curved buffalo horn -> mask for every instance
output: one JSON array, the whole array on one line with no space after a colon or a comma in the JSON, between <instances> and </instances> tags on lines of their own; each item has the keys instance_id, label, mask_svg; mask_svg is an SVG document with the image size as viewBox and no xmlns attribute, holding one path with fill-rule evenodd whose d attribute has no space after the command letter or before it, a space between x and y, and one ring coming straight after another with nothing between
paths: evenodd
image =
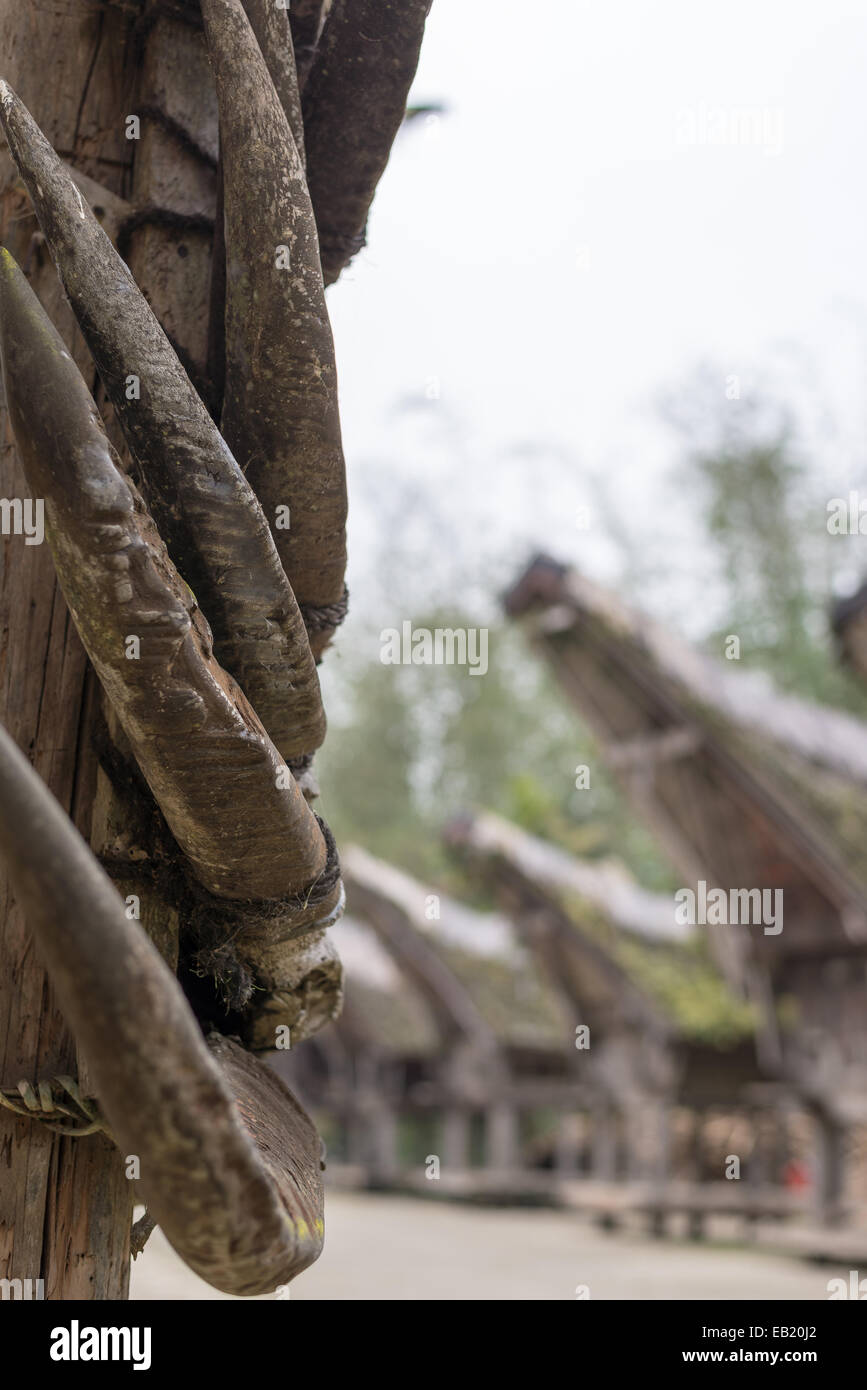
<instances>
[{"instance_id":1,"label":"curved buffalo horn","mask_svg":"<svg viewBox=\"0 0 867 1390\"><path fill-rule=\"evenodd\" d=\"M327 848L319 824L241 690L210 653L210 634L170 560L138 493L120 470L87 387L56 330L8 251L0 251L0 352L12 426L29 485L45 505L48 536L60 582L82 641L129 739L136 758L177 841L201 883L217 897L273 899L309 891L326 868Z\"/></svg>"},{"instance_id":2,"label":"curved buffalo horn","mask_svg":"<svg viewBox=\"0 0 867 1390\"><path fill-rule=\"evenodd\" d=\"M217 91L224 184L226 252L226 372L222 430L269 517L288 504L291 516L290 529L275 531L275 540L289 581L306 617L313 653L321 654L339 617L332 612L343 601L346 560L346 483L338 411L334 348L324 295L315 222L298 148L241 0L202 0L201 7ZM310 621L310 610L326 611L325 619Z\"/></svg>"},{"instance_id":3,"label":"curved buffalo horn","mask_svg":"<svg viewBox=\"0 0 867 1390\"><path fill-rule=\"evenodd\" d=\"M289 124L303 166L304 160L303 120L293 41L295 5L294 0L291 15L288 8L278 8L272 0L244 0L244 7ZM211 410L215 417L214 405L222 406L225 384L225 328L226 258L222 161L218 173L217 199L211 269L207 369L212 395Z\"/></svg>"},{"instance_id":4,"label":"curved buffalo horn","mask_svg":"<svg viewBox=\"0 0 867 1390\"><path fill-rule=\"evenodd\" d=\"M416 69L430 0L333 0L306 84L303 97L308 183L318 228L325 284L333 284L348 261L362 248L369 208L406 111L406 100Z\"/></svg>"},{"instance_id":5,"label":"curved buffalo horn","mask_svg":"<svg viewBox=\"0 0 867 1390\"><path fill-rule=\"evenodd\" d=\"M142 1186L150 1211L181 1258L209 1284L234 1295L260 1295L288 1282L317 1258L323 1242L320 1143L311 1121L276 1076L230 1040L213 1035L207 1047L180 986L138 923L126 917L123 903L80 836L6 731L0 728L0 850L67 1021L84 1052L100 1102L122 1154L139 1156Z\"/></svg>"},{"instance_id":6,"label":"curved buffalo horn","mask_svg":"<svg viewBox=\"0 0 867 1390\"><path fill-rule=\"evenodd\" d=\"M299 86L288 8L280 9L270 0L243 0L243 6L270 75L274 88L287 119L302 166L305 158L303 124Z\"/></svg>"},{"instance_id":7,"label":"curved buffalo horn","mask_svg":"<svg viewBox=\"0 0 867 1390\"><path fill-rule=\"evenodd\" d=\"M331 0L292 0L288 9L299 87L303 91L315 53L323 22L325 10Z\"/></svg>"},{"instance_id":8,"label":"curved buffalo horn","mask_svg":"<svg viewBox=\"0 0 867 1390\"><path fill-rule=\"evenodd\" d=\"M267 521L252 490L186 374L159 323L67 171L24 106L6 82L0 81L0 119L65 289L144 481L150 507L177 567L190 584L212 623L218 656L241 683L284 758L295 759L316 750L325 735L325 720L316 670L301 614L276 550Z\"/></svg>"}]
</instances>

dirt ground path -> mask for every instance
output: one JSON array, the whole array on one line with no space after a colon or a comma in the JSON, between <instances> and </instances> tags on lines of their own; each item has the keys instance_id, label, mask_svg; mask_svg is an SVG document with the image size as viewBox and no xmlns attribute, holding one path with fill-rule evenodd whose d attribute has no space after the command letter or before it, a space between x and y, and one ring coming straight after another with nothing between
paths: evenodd
<instances>
[{"instance_id":1,"label":"dirt ground path","mask_svg":"<svg viewBox=\"0 0 867 1390\"><path fill-rule=\"evenodd\" d=\"M550 1211L488 1209L390 1196L337 1192L328 1196L326 1248L319 1262L291 1285L291 1300L575 1300L578 1286L587 1285L590 1299L651 1300L758 1299L824 1300L829 1279L849 1272L761 1252L646 1239L635 1234L607 1234L568 1213ZM133 1268L131 1298L140 1300L224 1298L186 1270L157 1230Z\"/></svg>"}]
</instances>

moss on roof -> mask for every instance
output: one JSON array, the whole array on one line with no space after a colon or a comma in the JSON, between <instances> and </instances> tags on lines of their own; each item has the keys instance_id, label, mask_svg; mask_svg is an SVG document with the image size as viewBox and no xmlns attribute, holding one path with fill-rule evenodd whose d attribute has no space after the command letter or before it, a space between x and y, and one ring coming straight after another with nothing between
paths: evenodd
<instances>
[{"instance_id":1,"label":"moss on roof","mask_svg":"<svg viewBox=\"0 0 867 1390\"><path fill-rule=\"evenodd\" d=\"M399 991L387 991L350 976L346 983L346 996L349 1007L359 1016L371 1040L387 1051L403 1054L431 1055L440 1051L438 1034L428 1007L420 995L402 975Z\"/></svg>"},{"instance_id":2,"label":"moss on roof","mask_svg":"<svg viewBox=\"0 0 867 1390\"><path fill-rule=\"evenodd\" d=\"M466 988L483 1018L499 1039L514 1046L550 1048L556 1051L566 1046L565 1016L557 999L530 957L518 965L510 961L474 954L437 941L430 941L438 954Z\"/></svg>"},{"instance_id":3,"label":"moss on roof","mask_svg":"<svg viewBox=\"0 0 867 1390\"><path fill-rule=\"evenodd\" d=\"M728 725L721 729L722 720L708 713L707 722L715 725L717 733L751 770L760 769L772 784L781 803L817 841L823 841L832 855L839 859L860 890L867 893L867 838L863 832L867 820L867 789L860 782L848 779L843 774L811 762L783 746Z\"/></svg>"},{"instance_id":4,"label":"moss on roof","mask_svg":"<svg viewBox=\"0 0 867 1390\"><path fill-rule=\"evenodd\" d=\"M617 957L635 984L645 989L671 1018L684 1038L724 1048L753 1035L758 1021L754 1007L736 997L710 959L704 943L698 942L685 946L648 947L645 943L625 938L618 945Z\"/></svg>"},{"instance_id":5,"label":"moss on roof","mask_svg":"<svg viewBox=\"0 0 867 1390\"><path fill-rule=\"evenodd\" d=\"M706 941L699 937L687 943L653 942L642 939L610 922L596 909L572 895L558 895L558 900L576 932L604 950L612 961L621 968L633 985L645 993L685 1040L726 1048L754 1034L757 1018L753 1006L737 998L711 958Z\"/></svg>"},{"instance_id":6,"label":"moss on roof","mask_svg":"<svg viewBox=\"0 0 867 1390\"><path fill-rule=\"evenodd\" d=\"M636 679L636 707L640 709L642 692L655 691L680 705L686 718L707 731L751 777L762 783L783 814L795 820L823 858L831 857L855 880L854 887L867 905L867 841L862 830L867 819L867 727L855 715L779 692L769 680L757 682L755 670L738 671L686 644L654 622L630 610L577 575L572 575L564 588L563 602L576 613L576 625L546 635L543 647L578 646L594 662L601 660L592 650L593 637L605 646L613 641ZM628 685L622 682L620 693L628 695Z\"/></svg>"}]
</instances>

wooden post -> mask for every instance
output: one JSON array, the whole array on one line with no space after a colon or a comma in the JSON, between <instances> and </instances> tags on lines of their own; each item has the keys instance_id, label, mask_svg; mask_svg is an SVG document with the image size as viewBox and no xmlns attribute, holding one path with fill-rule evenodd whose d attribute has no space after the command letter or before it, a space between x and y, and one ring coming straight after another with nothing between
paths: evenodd
<instances>
[{"instance_id":1,"label":"wooden post","mask_svg":"<svg viewBox=\"0 0 867 1390\"><path fill-rule=\"evenodd\" d=\"M670 1112L667 1098L659 1098L652 1103L652 1121L651 1125L652 1145L649 1168L649 1174L657 1184L663 1185L668 1178L670 1158Z\"/></svg>"},{"instance_id":2,"label":"wooden post","mask_svg":"<svg viewBox=\"0 0 867 1390\"><path fill-rule=\"evenodd\" d=\"M638 1182L647 1175L649 1163L648 1142L645 1108L642 1103L632 1102L624 1112L623 1143L625 1151L623 1165L627 1181Z\"/></svg>"},{"instance_id":3,"label":"wooden post","mask_svg":"<svg viewBox=\"0 0 867 1390\"><path fill-rule=\"evenodd\" d=\"M593 1177L601 1181L612 1181L616 1175L616 1137L613 1112L610 1104L604 1101L598 1101L593 1107L592 1152L592 1165Z\"/></svg>"},{"instance_id":4,"label":"wooden post","mask_svg":"<svg viewBox=\"0 0 867 1390\"><path fill-rule=\"evenodd\" d=\"M445 1111L443 1117L443 1167L451 1174L462 1172L467 1168L469 1159L469 1114L463 1107L449 1106Z\"/></svg>"},{"instance_id":5,"label":"wooden post","mask_svg":"<svg viewBox=\"0 0 867 1390\"><path fill-rule=\"evenodd\" d=\"M216 100L201 33L169 16L159 18L142 50L130 40L136 8L93 0L67 0L61 7L43 0L0 0L0 42L5 76L31 111L60 155L106 190L105 203L128 197L134 182L136 197L184 212L188 195L202 213L216 196L212 169L195 167L177 139L142 119L142 141L127 139L127 119L142 101L174 108L164 113L190 123L189 133L199 145L216 147ZM96 736L104 728L100 694L56 583L48 545L25 546L23 537L0 538L0 616L5 650L0 689L0 718L93 848L130 849L135 823L135 793L117 794L97 767ZM126 1180L123 1158L101 1135L71 1140L0 1111L0 1277L42 1278L49 1299L122 1299L127 1296L132 1185ZM0 874L0 1087L69 1073L87 1081L86 1065L59 1015L22 917ZM200 238L179 250L162 229L137 231L129 255L139 282L155 309L201 367L205 357L209 241ZM34 239L36 224L7 153L0 158L4 242L30 273L31 282L63 335L90 386L98 390L95 372L62 294L53 265ZM3 415L0 495L29 496ZM142 922L165 954L171 952L171 908L142 898ZM145 58L146 90L140 90L140 59Z\"/></svg>"},{"instance_id":6,"label":"wooden post","mask_svg":"<svg viewBox=\"0 0 867 1390\"><path fill-rule=\"evenodd\" d=\"M697 1109L692 1111L692 1132L690 1136L690 1179L698 1184L704 1180L704 1157L702 1140L703 1136L704 1114L702 1110Z\"/></svg>"},{"instance_id":7,"label":"wooden post","mask_svg":"<svg viewBox=\"0 0 867 1390\"><path fill-rule=\"evenodd\" d=\"M508 1172L519 1166L518 1155L518 1116L513 1106L507 1101L501 1100L488 1107L485 1114L486 1158L486 1166L490 1169L501 1172Z\"/></svg>"},{"instance_id":8,"label":"wooden post","mask_svg":"<svg viewBox=\"0 0 867 1390\"><path fill-rule=\"evenodd\" d=\"M382 1101L371 1113L369 1121L372 1175L377 1182L385 1184L392 1182L396 1175L398 1167L397 1138L397 1117L393 1107Z\"/></svg>"},{"instance_id":9,"label":"wooden post","mask_svg":"<svg viewBox=\"0 0 867 1390\"><path fill-rule=\"evenodd\" d=\"M361 1114L357 1104L351 1104L346 1114L345 1123L347 1139L346 1151L348 1164L361 1167L368 1170L370 1159L368 1148L369 1131L365 1116Z\"/></svg>"},{"instance_id":10,"label":"wooden post","mask_svg":"<svg viewBox=\"0 0 867 1390\"><path fill-rule=\"evenodd\" d=\"M817 1182L816 1192L819 1218L829 1226L840 1225L843 1219L843 1198L845 1182L845 1154L846 1128L826 1113L820 1112L815 1115L816 1126Z\"/></svg>"},{"instance_id":11,"label":"wooden post","mask_svg":"<svg viewBox=\"0 0 867 1390\"><path fill-rule=\"evenodd\" d=\"M125 1178L122 1157L101 1135L71 1140L0 1109L0 1277L43 1279L46 1299L124 1299L128 1288L131 1185ZM97 777L92 735L100 715L94 682L57 585L48 544L25 546L23 536L0 539L0 621L4 646L0 717L86 838L100 839L94 811ZM69 0L65 5L0 0L0 42L5 76L28 105L56 148L113 192L120 193L131 152L123 134L130 74L123 65L131 13L85 0ZM59 1014L21 913L0 875L0 1087L80 1071L74 1043ZM31 266L31 280L91 383L95 375L62 297L54 268L32 239L37 226L20 194L7 152L2 155L3 239L19 260ZM29 497L3 412L0 493L6 497Z\"/></svg>"},{"instance_id":12,"label":"wooden post","mask_svg":"<svg viewBox=\"0 0 867 1390\"><path fill-rule=\"evenodd\" d=\"M579 1121L575 1114L563 1114L559 1117L555 1142L555 1169L558 1177L573 1177L579 1171L581 1147Z\"/></svg>"}]
</instances>

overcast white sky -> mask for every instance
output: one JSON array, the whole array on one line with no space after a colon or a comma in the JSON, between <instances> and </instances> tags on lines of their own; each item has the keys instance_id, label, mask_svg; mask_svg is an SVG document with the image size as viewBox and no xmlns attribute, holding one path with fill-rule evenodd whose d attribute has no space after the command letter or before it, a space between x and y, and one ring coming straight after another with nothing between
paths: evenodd
<instances>
[{"instance_id":1,"label":"overcast white sky","mask_svg":"<svg viewBox=\"0 0 867 1390\"><path fill-rule=\"evenodd\" d=\"M350 579L362 583L381 512L368 494L371 477L409 479L423 500L433 488L446 497L446 515L488 544L537 534L538 542L604 575L611 556L574 525L574 513L593 476L605 477L616 503L648 526L678 530L658 491L677 444L657 421L656 398L686 380L697 363L710 359L724 373L738 374L743 394L769 370L800 412L811 419L826 407L840 437L825 449L824 468L839 485L859 482L867 360L867 0L726 0L725 5L693 0L551 0L533 7L513 0L434 0L413 98L444 102L443 119L417 123L402 133L374 203L367 248L329 294L341 372L342 407L353 504ZM759 138L718 143L725 122L747 109L757 114ZM395 412L396 403L436 391L442 396L426 410ZM526 442L550 446L542 464L521 457Z\"/></svg>"}]
</instances>

